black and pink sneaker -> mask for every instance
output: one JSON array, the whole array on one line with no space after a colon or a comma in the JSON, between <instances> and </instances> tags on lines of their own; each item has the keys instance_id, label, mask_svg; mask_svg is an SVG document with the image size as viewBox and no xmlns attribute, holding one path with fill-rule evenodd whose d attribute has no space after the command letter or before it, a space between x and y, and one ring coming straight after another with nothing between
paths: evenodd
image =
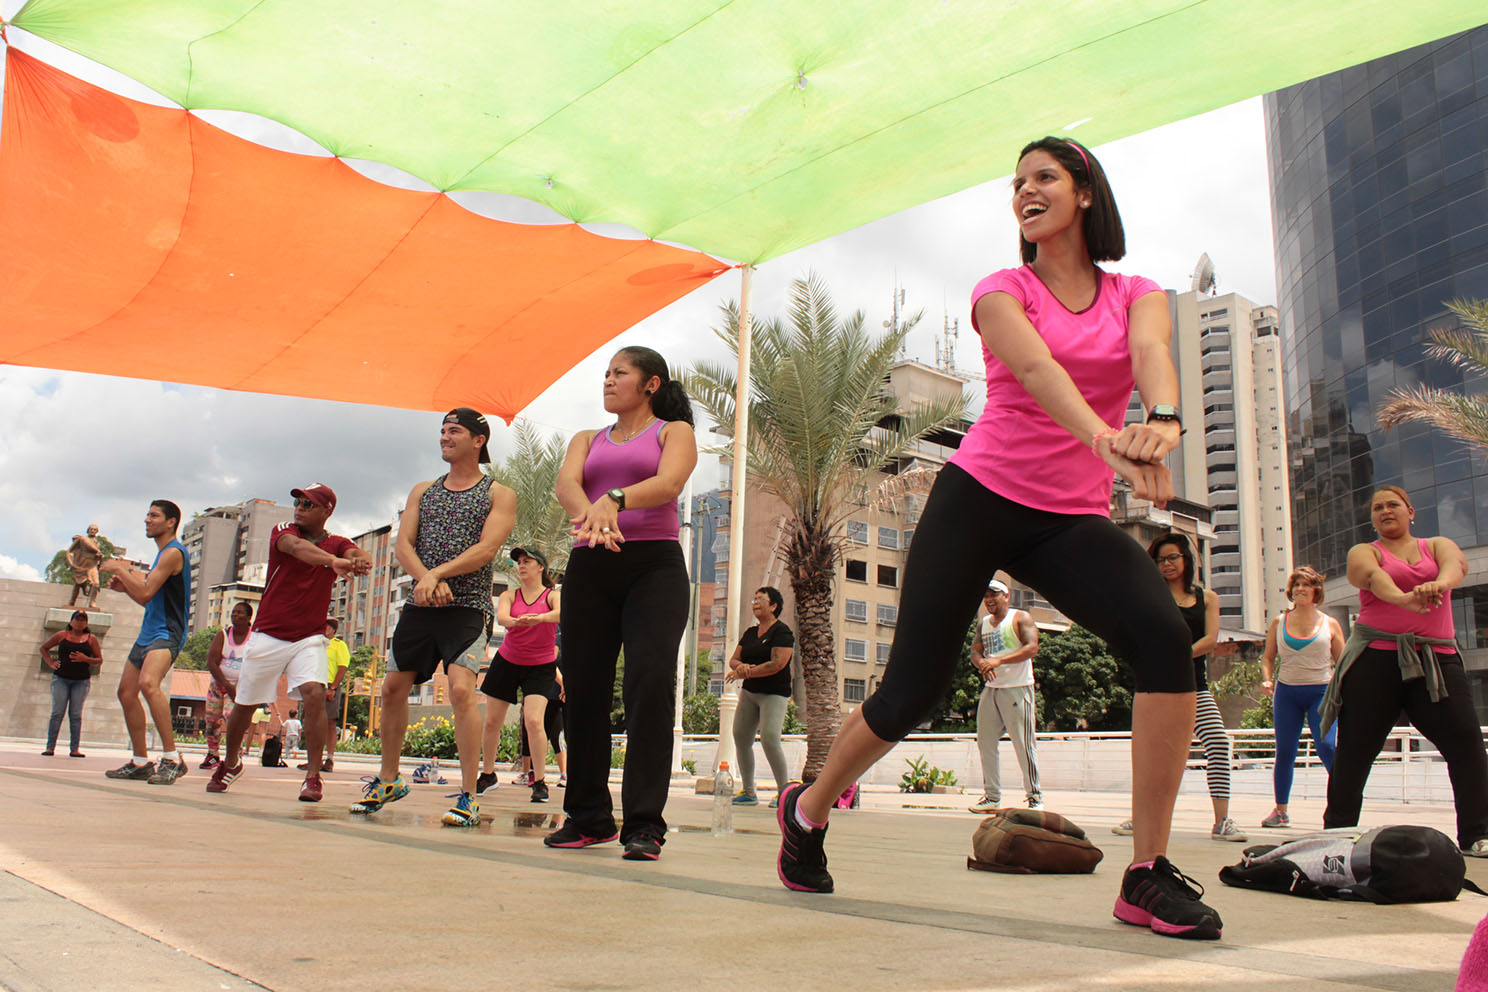
<instances>
[{"instance_id":1,"label":"black and pink sneaker","mask_svg":"<svg viewBox=\"0 0 1488 992\"><path fill-rule=\"evenodd\" d=\"M585 833L571 821L566 821L564 825L544 838L544 843L547 847L570 849L575 849L618 840L619 832L614 830L606 835L593 835Z\"/></svg>"},{"instance_id":2,"label":"black and pink sneaker","mask_svg":"<svg viewBox=\"0 0 1488 992\"><path fill-rule=\"evenodd\" d=\"M796 814L799 797L805 786L801 783L788 783L781 793L777 809L777 822L783 838L777 860L777 875L787 888L802 892L831 893L834 889L833 878L827 870L827 859L824 852L824 841L827 825L807 829L798 822Z\"/></svg>"},{"instance_id":3,"label":"black and pink sneaker","mask_svg":"<svg viewBox=\"0 0 1488 992\"><path fill-rule=\"evenodd\" d=\"M1152 863L1127 868L1112 915L1128 924L1147 927L1161 935L1192 939L1216 940L1221 938L1222 924L1219 914L1200 900L1205 891L1197 881L1182 874L1166 857L1158 856Z\"/></svg>"}]
</instances>

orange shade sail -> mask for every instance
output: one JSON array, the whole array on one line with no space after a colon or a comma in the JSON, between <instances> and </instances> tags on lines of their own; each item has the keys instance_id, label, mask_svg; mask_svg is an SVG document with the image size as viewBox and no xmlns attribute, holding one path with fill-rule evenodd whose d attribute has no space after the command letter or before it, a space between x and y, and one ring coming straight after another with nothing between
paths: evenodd
<instances>
[{"instance_id":1,"label":"orange shade sail","mask_svg":"<svg viewBox=\"0 0 1488 992\"><path fill-rule=\"evenodd\" d=\"M7 55L3 131L0 135L0 362L427 410L466 405L510 419L559 376L621 331L712 279L728 267L708 256L649 241L604 238L572 225L528 226L483 219L441 194L394 189L365 178L337 159L290 154L241 140L181 110L138 103L92 86L13 49Z\"/></svg>"}]
</instances>

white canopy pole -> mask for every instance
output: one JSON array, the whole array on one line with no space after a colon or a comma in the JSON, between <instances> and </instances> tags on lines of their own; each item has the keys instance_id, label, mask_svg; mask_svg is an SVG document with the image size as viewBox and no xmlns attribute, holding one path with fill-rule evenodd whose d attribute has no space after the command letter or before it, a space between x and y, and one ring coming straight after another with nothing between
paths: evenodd
<instances>
[{"instance_id":1,"label":"white canopy pole","mask_svg":"<svg viewBox=\"0 0 1488 992\"><path fill-rule=\"evenodd\" d=\"M741 636L742 571L745 550L744 529L748 463L747 451L749 408L751 389L751 323L750 300L754 266L746 265L741 268L741 287L739 321L739 340L730 511L730 530L724 658L730 657ZM715 772L719 762L726 760L735 765L735 752L732 734L734 716L738 703L738 682L726 682L719 706L719 742L714 765Z\"/></svg>"},{"instance_id":2,"label":"white canopy pole","mask_svg":"<svg viewBox=\"0 0 1488 992\"><path fill-rule=\"evenodd\" d=\"M686 666L690 638L684 634L678 648L674 712L672 777L676 778L686 773L681 764L682 759L684 699L689 687L686 682ZM681 537L684 565L688 575L689 603L689 612L691 616L692 588L692 531L695 526L692 511L692 481L690 477L684 489L682 508L683 523ZM694 626L689 622L688 631Z\"/></svg>"}]
</instances>

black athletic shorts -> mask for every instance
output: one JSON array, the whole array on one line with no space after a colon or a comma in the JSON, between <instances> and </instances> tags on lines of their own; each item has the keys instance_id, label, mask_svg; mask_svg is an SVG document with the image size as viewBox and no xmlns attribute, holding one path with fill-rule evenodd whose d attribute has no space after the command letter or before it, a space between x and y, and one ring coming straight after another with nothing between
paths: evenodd
<instances>
[{"instance_id":1,"label":"black athletic shorts","mask_svg":"<svg viewBox=\"0 0 1488 992\"><path fill-rule=\"evenodd\" d=\"M550 702L558 698L558 687L556 678L557 664L517 665L504 658L498 650L479 688L484 694L511 704L517 703L519 688L524 694L545 696Z\"/></svg>"},{"instance_id":2,"label":"black athletic shorts","mask_svg":"<svg viewBox=\"0 0 1488 992\"><path fill-rule=\"evenodd\" d=\"M487 615L478 608L461 606L419 607L409 604L403 607L394 635L392 647L388 657L388 672L414 672L416 685L429 681L441 662L445 663L447 673L451 665L457 665L478 673L485 662Z\"/></svg>"}]
</instances>

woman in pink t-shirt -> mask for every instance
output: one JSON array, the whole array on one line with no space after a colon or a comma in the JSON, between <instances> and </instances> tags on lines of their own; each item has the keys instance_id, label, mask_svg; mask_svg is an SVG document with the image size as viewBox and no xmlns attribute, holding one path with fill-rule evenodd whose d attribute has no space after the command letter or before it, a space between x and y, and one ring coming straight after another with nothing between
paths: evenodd
<instances>
[{"instance_id":1,"label":"woman in pink t-shirt","mask_svg":"<svg viewBox=\"0 0 1488 992\"><path fill-rule=\"evenodd\" d=\"M1371 497L1371 520L1379 540L1351 547L1347 560L1347 581L1360 590L1360 612L1322 705L1325 728L1336 712L1338 728L1336 751L1329 779L1324 827L1353 827L1359 821L1364 789L1372 766L1402 711L1443 756L1453 788L1459 844L1464 854L1488 858L1488 760L1463 661L1455 645L1449 592L1467 577L1467 561L1460 548L1447 537L1417 538L1410 531L1416 513L1404 489L1394 485L1380 487Z\"/></svg>"},{"instance_id":2,"label":"woman in pink t-shirt","mask_svg":"<svg viewBox=\"0 0 1488 992\"><path fill-rule=\"evenodd\" d=\"M1104 640L1134 671L1137 690L1133 711L1133 857L1114 910L1118 918L1169 935L1218 939L1220 916L1199 901L1199 891L1163 856L1195 720L1195 685L1189 631L1151 558L1108 519L1113 473L1129 481L1137 497L1164 505L1173 492L1164 457L1179 443L1178 382L1171 358L1168 300L1152 280L1107 273L1096 262L1120 260L1126 250L1120 216L1103 170L1088 149L1050 136L1023 148L1012 185L1023 265L982 279L973 293L973 323L982 337L987 377L987 407L933 487L907 560L895 640L878 691L845 721L820 777L809 787L788 786L778 808L783 840L777 871L787 887L802 891L832 891L823 844L831 801L928 715L949 687L965 633L994 572L1005 570ZM1148 422L1122 427L1134 382L1149 411Z\"/></svg>"}]
</instances>

